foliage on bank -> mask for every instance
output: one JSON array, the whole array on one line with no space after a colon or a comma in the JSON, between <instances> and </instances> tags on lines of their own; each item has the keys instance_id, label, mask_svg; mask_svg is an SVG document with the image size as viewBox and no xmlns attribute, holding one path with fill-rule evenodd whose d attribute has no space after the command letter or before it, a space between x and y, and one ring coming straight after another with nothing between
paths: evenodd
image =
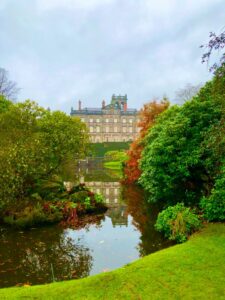
<instances>
[{"instance_id":1,"label":"foliage on bank","mask_svg":"<svg viewBox=\"0 0 225 300\"><path fill-rule=\"evenodd\" d=\"M207 220L212 221L225 221L225 165L223 164L222 168L221 166L221 171L216 178L214 186L209 197L205 197L205 195L201 200L200 205L204 213L204 216Z\"/></svg>"},{"instance_id":2,"label":"foliage on bank","mask_svg":"<svg viewBox=\"0 0 225 300\"><path fill-rule=\"evenodd\" d=\"M172 205L181 202L188 206L195 206L199 207L200 199L202 209L205 210L204 215L208 220L224 220L224 202L223 177L225 150L224 120L225 112L225 73L224 68L220 70L219 76L216 76L202 88L198 94L182 106L173 106L159 116L156 123L149 131L145 141L145 147L142 154L141 164L142 174L139 181L150 194L149 200L155 202L161 202L165 206ZM223 69L223 75L220 74Z\"/></svg>"},{"instance_id":3,"label":"foliage on bank","mask_svg":"<svg viewBox=\"0 0 225 300\"><path fill-rule=\"evenodd\" d=\"M178 222L185 223L184 216L185 209L194 208L207 220L212 221L225 221L224 169L225 155L225 65L223 64L215 73L214 78L205 84L195 96L181 106L175 105L168 108L168 105L161 103L161 108L154 104L156 110L151 109L152 116L147 110L142 110L147 115L151 115L146 123L144 117L142 121L146 126L142 129L139 139L132 144L128 153L129 157L125 170L126 182L130 183L134 181L139 177L139 183L149 192L149 201L159 203L161 207L165 208L170 207L159 216L156 228L166 234L166 236L179 241L186 239L192 230L188 231L184 234L181 226L177 235L173 233L174 229L172 225ZM187 207L175 217L168 212L177 212L178 203L183 203ZM198 228L197 220L195 229Z\"/></svg>"},{"instance_id":4,"label":"foliage on bank","mask_svg":"<svg viewBox=\"0 0 225 300\"><path fill-rule=\"evenodd\" d=\"M0 150L0 217L4 222L12 225L25 226L41 223L49 222L49 223L61 220L67 220L72 215L83 209L81 208L89 209L88 205L94 209L97 202L88 196L88 191L84 189L83 193L86 193L85 200L79 198L79 191L76 191L72 194L66 192L62 179L57 181L55 176L58 172L63 163L69 160L73 160L84 157L88 151L88 134L86 126L78 119L67 116L65 113L58 111L53 112L44 109L34 102L28 100L23 103L14 104L2 96L0 98L0 125L1 129L0 136L1 145Z\"/></svg>"},{"instance_id":5,"label":"foliage on bank","mask_svg":"<svg viewBox=\"0 0 225 300\"><path fill-rule=\"evenodd\" d=\"M198 216L189 208L185 207L183 203L178 203L174 206L170 206L166 209L159 213L155 226L158 231L163 232L165 236L171 240L175 240L179 243L186 241L189 235L200 228L201 224Z\"/></svg>"},{"instance_id":6,"label":"foliage on bank","mask_svg":"<svg viewBox=\"0 0 225 300\"><path fill-rule=\"evenodd\" d=\"M145 142L146 146L142 154L141 167L143 172L140 179L141 183L147 191L151 194L150 201L163 201L168 204L174 204L181 201L188 205L197 204L202 196L206 195L210 190L211 186L214 182L214 178L217 173L222 162L222 156L216 156L217 161L214 165L214 148L210 149L210 145L206 143L213 128L219 125L224 114L225 94L215 94L214 89L216 80L209 82L200 90L199 94L190 101L186 102L182 107L174 106L160 116L156 125L149 132Z\"/></svg>"},{"instance_id":7,"label":"foliage on bank","mask_svg":"<svg viewBox=\"0 0 225 300\"><path fill-rule=\"evenodd\" d=\"M21 207L12 207L3 213L3 219L4 223L19 228L24 227L28 228L34 226L38 226L44 224L49 224L59 222L64 226L70 227L79 225L80 217L85 214L89 214L97 212L104 212L106 209L102 195L93 193L83 184L71 185L71 183L64 184L61 178L55 176L51 179L40 184L40 191L36 191L27 200L22 203Z\"/></svg>"}]
</instances>

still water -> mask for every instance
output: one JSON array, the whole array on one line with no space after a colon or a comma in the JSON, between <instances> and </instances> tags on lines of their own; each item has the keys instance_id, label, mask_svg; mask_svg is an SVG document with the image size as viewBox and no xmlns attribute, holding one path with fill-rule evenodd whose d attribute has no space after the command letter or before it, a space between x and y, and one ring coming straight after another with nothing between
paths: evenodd
<instances>
[{"instance_id":1,"label":"still water","mask_svg":"<svg viewBox=\"0 0 225 300\"><path fill-rule=\"evenodd\" d=\"M103 168L102 165L93 163L88 165L84 164L79 166L76 171L77 176L89 186L91 190L103 194L109 207L106 213L90 220L81 228L63 228L59 225L17 231L4 227L0 227L0 287L4 287L27 284L40 284L75 278L80 278L118 268L143 256L169 246L169 242L164 240L160 234L155 231L154 226L157 213L157 207L146 205L145 196L143 190L134 186L123 187L119 182L119 178L120 174Z\"/></svg>"}]
</instances>

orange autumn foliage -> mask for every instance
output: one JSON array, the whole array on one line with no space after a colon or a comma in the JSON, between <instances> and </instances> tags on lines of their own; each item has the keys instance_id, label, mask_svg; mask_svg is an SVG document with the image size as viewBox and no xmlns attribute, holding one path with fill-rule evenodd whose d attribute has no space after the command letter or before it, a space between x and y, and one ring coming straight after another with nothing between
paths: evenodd
<instances>
[{"instance_id":1,"label":"orange autumn foliage","mask_svg":"<svg viewBox=\"0 0 225 300\"><path fill-rule=\"evenodd\" d=\"M137 139L133 141L127 153L129 158L126 163L124 169L125 178L124 182L129 184L133 183L137 181L141 174L141 170L139 168L139 162L143 148L143 141L148 131L154 124L157 116L169 107L169 102L167 98L163 98L159 103L155 100L144 105L144 107L140 110L139 117L140 121L137 125L140 129Z\"/></svg>"}]
</instances>

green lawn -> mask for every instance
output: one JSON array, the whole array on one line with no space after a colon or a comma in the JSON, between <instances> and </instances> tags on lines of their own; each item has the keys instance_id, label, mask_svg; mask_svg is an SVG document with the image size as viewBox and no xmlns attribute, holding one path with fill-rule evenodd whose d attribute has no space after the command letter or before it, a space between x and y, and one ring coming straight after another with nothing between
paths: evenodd
<instances>
[{"instance_id":1,"label":"green lawn","mask_svg":"<svg viewBox=\"0 0 225 300\"><path fill-rule=\"evenodd\" d=\"M188 242L165 249L150 255L131 264L112 272L102 274L79 280L63 282L40 286L4 289L0 290L0 299L45 299L49 300L62 299L123 299L131 300L144 299L210 299L214 300L225 299L225 224L208 224L200 233L194 234Z\"/></svg>"},{"instance_id":2,"label":"green lawn","mask_svg":"<svg viewBox=\"0 0 225 300\"><path fill-rule=\"evenodd\" d=\"M119 161L109 161L104 163L104 167L107 168L115 170L122 170L122 163Z\"/></svg>"},{"instance_id":3,"label":"green lawn","mask_svg":"<svg viewBox=\"0 0 225 300\"><path fill-rule=\"evenodd\" d=\"M91 144L91 152L94 158L95 157L104 157L104 156L106 152L116 150L116 151L123 150L128 150L129 148L130 142L106 142L104 143L97 143Z\"/></svg>"}]
</instances>

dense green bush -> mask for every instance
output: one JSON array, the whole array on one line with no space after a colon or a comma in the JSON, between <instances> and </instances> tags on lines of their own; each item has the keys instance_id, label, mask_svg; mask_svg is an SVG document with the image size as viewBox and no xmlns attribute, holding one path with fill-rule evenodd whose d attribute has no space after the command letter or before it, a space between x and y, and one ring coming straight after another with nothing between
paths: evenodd
<instances>
[{"instance_id":1,"label":"dense green bush","mask_svg":"<svg viewBox=\"0 0 225 300\"><path fill-rule=\"evenodd\" d=\"M198 204L202 196L209 194L214 183L214 179L219 170L223 158L225 149L223 139L224 128L225 96L224 82L225 74L217 78L217 77L203 87L198 94L182 106L174 106L161 114L157 120L156 124L150 129L145 140L145 147L143 151L140 166L142 173L139 181L142 185L150 194L150 201L155 202L160 201L167 205L172 205L182 201L187 205L193 206Z\"/></svg>"},{"instance_id":2,"label":"dense green bush","mask_svg":"<svg viewBox=\"0 0 225 300\"><path fill-rule=\"evenodd\" d=\"M104 198L102 194L96 193L94 196L94 198L97 204L98 203L103 203L104 202Z\"/></svg>"},{"instance_id":3,"label":"dense green bush","mask_svg":"<svg viewBox=\"0 0 225 300\"><path fill-rule=\"evenodd\" d=\"M201 200L201 207L203 210L204 216L207 220L212 221L225 221L225 164L221 170L221 174L219 174L215 182L215 185L211 192L211 195L208 197L203 197Z\"/></svg>"},{"instance_id":4,"label":"dense green bush","mask_svg":"<svg viewBox=\"0 0 225 300\"><path fill-rule=\"evenodd\" d=\"M88 195L88 191L78 191L78 192L71 194L71 201L75 203L84 203L86 198L87 198L89 194Z\"/></svg>"},{"instance_id":5,"label":"dense green bush","mask_svg":"<svg viewBox=\"0 0 225 300\"><path fill-rule=\"evenodd\" d=\"M170 240L174 240L180 243L184 242L190 234L200 228L201 223L197 215L189 208L185 207L183 203L179 203L174 206L170 206L166 209L159 213L155 226L157 230L164 233L165 237L169 238Z\"/></svg>"},{"instance_id":6,"label":"dense green bush","mask_svg":"<svg viewBox=\"0 0 225 300\"><path fill-rule=\"evenodd\" d=\"M15 227L24 228L29 228L36 225L39 225L47 223L52 223L60 221L63 217L61 212L57 210L53 212L49 213L45 213L43 209L42 205L37 204L36 206L32 207L25 207L24 210L14 214L10 214L9 216L5 216L4 219L4 223Z\"/></svg>"}]
</instances>

